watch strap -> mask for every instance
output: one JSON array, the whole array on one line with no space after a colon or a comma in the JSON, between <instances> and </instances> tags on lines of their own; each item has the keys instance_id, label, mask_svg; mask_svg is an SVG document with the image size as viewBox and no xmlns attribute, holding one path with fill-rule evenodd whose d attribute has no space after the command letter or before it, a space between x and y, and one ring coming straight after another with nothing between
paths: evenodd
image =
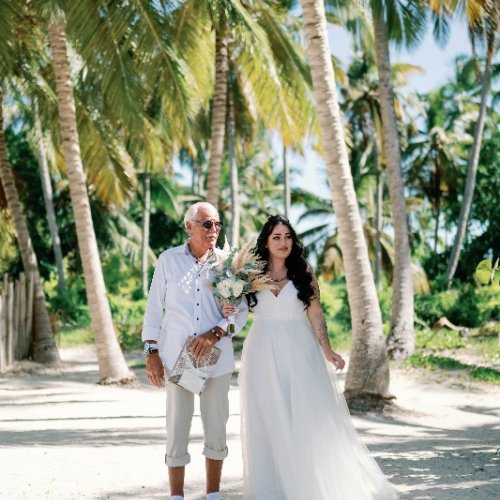
<instances>
[{"instance_id":1,"label":"watch strap","mask_svg":"<svg viewBox=\"0 0 500 500\"><path fill-rule=\"evenodd\" d=\"M147 356L151 355L151 354L159 352L157 343L153 343L146 341L144 344L144 354Z\"/></svg>"}]
</instances>

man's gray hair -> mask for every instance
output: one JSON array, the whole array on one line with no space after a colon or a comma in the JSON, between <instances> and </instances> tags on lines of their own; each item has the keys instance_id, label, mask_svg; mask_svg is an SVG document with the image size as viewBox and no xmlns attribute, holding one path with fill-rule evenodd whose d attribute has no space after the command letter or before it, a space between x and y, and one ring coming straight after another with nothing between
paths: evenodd
<instances>
[{"instance_id":1,"label":"man's gray hair","mask_svg":"<svg viewBox=\"0 0 500 500\"><path fill-rule=\"evenodd\" d=\"M199 202L192 204L187 210L184 216L184 226L186 227L187 222L196 220L198 216L198 212L201 207L205 205L209 205L215 208L215 207L207 202Z\"/></svg>"}]
</instances>

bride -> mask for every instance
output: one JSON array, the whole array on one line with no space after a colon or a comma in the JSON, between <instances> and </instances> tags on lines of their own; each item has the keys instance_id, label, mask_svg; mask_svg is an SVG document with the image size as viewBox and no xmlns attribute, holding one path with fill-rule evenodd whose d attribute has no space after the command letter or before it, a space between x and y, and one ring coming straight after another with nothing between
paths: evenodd
<instances>
[{"instance_id":1,"label":"bride","mask_svg":"<svg viewBox=\"0 0 500 500\"><path fill-rule=\"evenodd\" d=\"M328 339L326 322L320 304L318 286L303 255L303 248L288 220L280 215L269 217L258 238L255 253L267 262L267 271L276 285L276 292L262 291L247 299L254 312L254 322L243 348L240 378L245 498L259 500L389 500L397 498L397 494L360 440L353 426L344 398L336 389L332 370L328 368L328 362L339 370L345 366L342 357L331 349Z\"/></svg>"}]
</instances>

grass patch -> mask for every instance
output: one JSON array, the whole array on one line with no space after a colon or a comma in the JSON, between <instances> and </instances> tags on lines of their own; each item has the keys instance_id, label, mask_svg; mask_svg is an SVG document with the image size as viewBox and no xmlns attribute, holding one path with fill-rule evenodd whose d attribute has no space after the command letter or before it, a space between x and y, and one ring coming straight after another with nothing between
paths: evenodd
<instances>
[{"instance_id":1,"label":"grass patch","mask_svg":"<svg viewBox=\"0 0 500 500\"><path fill-rule=\"evenodd\" d=\"M441 329L436 331L430 330L417 330L415 342L417 348L434 350L455 349L466 347L465 338L457 331L446 329Z\"/></svg>"},{"instance_id":2,"label":"grass patch","mask_svg":"<svg viewBox=\"0 0 500 500\"><path fill-rule=\"evenodd\" d=\"M500 358L500 344L498 336L491 336L487 337L479 336L471 336L468 341L471 348L473 352L477 355L482 357L488 364L492 364L497 362Z\"/></svg>"},{"instance_id":3,"label":"grass patch","mask_svg":"<svg viewBox=\"0 0 500 500\"><path fill-rule=\"evenodd\" d=\"M143 361L133 361L128 364L128 367L131 369L145 369L146 367L146 363Z\"/></svg>"},{"instance_id":4,"label":"grass patch","mask_svg":"<svg viewBox=\"0 0 500 500\"><path fill-rule=\"evenodd\" d=\"M407 359L406 363L411 366L429 369L456 370L465 370L472 379L495 384L500 386L500 371L492 368L466 364L452 358L441 356L419 354L415 354Z\"/></svg>"},{"instance_id":5,"label":"grass patch","mask_svg":"<svg viewBox=\"0 0 500 500\"><path fill-rule=\"evenodd\" d=\"M56 343L59 348L69 348L92 344L94 343L94 337L92 333L90 325L84 326L67 326L60 329L56 336Z\"/></svg>"}]
</instances>

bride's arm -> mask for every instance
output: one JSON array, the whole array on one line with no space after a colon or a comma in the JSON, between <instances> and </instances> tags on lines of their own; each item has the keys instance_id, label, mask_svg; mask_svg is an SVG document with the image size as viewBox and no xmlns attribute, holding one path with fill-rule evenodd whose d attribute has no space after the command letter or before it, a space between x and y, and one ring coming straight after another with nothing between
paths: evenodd
<instances>
[{"instance_id":1,"label":"bride's arm","mask_svg":"<svg viewBox=\"0 0 500 500\"><path fill-rule=\"evenodd\" d=\"M319 343L327 360L333 363L338 369L343 369L345 365L345 362L342 357L331 348L328 337L328 331L325 317L321 306L319 286L311 270L310 271L313 276L313 285L315 293L307 310L307 314L315 336Z\"/></svg>"}]
</instances>

